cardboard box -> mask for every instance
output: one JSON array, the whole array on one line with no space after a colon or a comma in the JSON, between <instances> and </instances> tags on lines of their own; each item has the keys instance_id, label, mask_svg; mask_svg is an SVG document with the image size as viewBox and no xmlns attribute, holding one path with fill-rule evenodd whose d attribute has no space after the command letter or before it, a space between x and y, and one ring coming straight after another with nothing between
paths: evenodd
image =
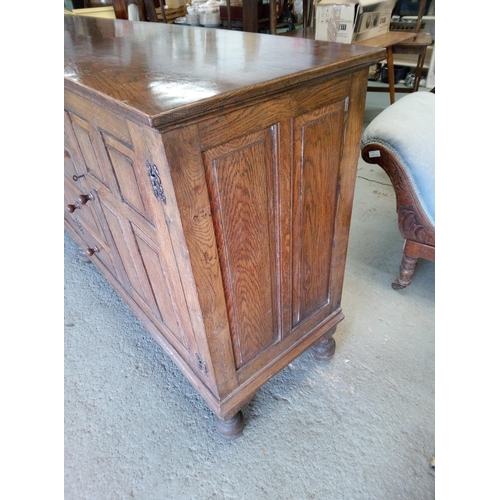
<instances>
[{"instance_id":1,"label":"cardboard box","mask_svg":"<svg viewBox=\"0 0 500 500\"><path fill-rule=\"evenodd\" d=\"M188 4L188 0L165 0L165 8L168 9L168 8L173 9L181 7Z\"/></svg>"},{"instance_id":2,"label":"cardboard box","mask_svg":"<svg viewBox=\"0 0 500 500\"><path fill-rule=\"evenodd\" d=\"M397 0L320 0L316 5L316 17L315 39L343 43L351 43L374 37L388 32L390 27L391 15Z\"/></svg>"},{"instance_id":3,"label":"cardboard box","mask_svg":"<svg viewBox=\"0 0 500 500\"><path fill-rule=\"evenodd\" d=\"M73 9L72 12L75 15L79 15L86 16L103 18L116 19L116 18L113 6L105 6L101 7L95 7L89 8Z\"/></svg>"}]
</instances>

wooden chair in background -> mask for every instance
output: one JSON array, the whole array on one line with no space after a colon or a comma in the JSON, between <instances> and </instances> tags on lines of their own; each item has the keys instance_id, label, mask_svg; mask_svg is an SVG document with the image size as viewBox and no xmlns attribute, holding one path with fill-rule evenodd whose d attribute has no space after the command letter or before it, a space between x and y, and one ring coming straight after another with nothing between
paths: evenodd
<instances>
[{"instance_id":1,"label":"wooden chair in background","mask_svg":"<svg viewBox=\"0 0 500 500\"><path fill-rule=\"evenodd\" d=\"M427 49L433 42L432 38L429 33L421 30L422 20L428 0L420 0L418 15L416 20L412 23L407 22L403 23L391 23L391 30L396 31L403 30L415 33L415 38L393 45L392 50L392 54L410 54L417 55L417 60L415 70L415 76L413 86L409 88L400 88L396 90L399 92L413 92L418 91L419 87L426 55ZM391 100L391 104L395 101Z\"/></svg>"}]
</instances>

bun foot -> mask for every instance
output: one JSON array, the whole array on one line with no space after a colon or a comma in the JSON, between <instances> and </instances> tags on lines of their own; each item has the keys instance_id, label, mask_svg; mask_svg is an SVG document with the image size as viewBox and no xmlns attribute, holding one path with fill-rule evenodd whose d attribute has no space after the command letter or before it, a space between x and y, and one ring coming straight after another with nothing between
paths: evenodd
<instances>
[{"instance_id":1,"label":"bun foot","mask_svg":"<svg viewBox=\"0 0 500 500\"><path fill-rule=\"evenodd\" d=\"M243 415L240 410L235 416L227 420L223 420L216 417L216 424L215 422L216 429L221 437L227 440L233 440L239 437L243 433L244 425L245 425Z\"/></svg>"},{"instance_id":2,"label":"bun foot","mask_svg":"<svg viewBox=\"0 0 500 500\"><path fill-rule=\"evenodd\" d=\"M331 335L330 337L322 339L311 347L312 354L316 360L323 361L328 360L332 358L335 352L335 348L336 346L335 341Z\"/></svg>"}]
</instances>

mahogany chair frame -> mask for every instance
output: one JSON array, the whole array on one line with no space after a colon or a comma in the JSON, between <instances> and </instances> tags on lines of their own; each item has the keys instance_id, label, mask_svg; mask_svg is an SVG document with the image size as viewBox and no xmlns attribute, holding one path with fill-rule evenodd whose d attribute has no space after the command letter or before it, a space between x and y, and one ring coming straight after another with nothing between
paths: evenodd
<instances>
[{"instance_id":1,"label":"mahogany chair frame","mask_svg":"<svg viewBox=\"0 0 500 500\"><path fill-rule=\"evenodd\" d=\"M405 240L402 259L397 280L391 287L396 290L405 288L409 285L414 274L417 263L420 258L435 262L435 228L425 213L406 172L395 155L380 143L364 145L361 153L363 160L368 163L378 165L387 173L395 191L399 230L401 235ZM371 151L378 152L370 156Z\"/></svg>"}]
</instances>

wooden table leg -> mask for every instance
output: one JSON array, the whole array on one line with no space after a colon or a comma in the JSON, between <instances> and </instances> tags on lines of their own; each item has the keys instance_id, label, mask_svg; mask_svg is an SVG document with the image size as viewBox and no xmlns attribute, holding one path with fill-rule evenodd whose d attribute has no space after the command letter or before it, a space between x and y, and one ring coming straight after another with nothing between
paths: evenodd
<instances>
[{"instance_id":1,"label":"wooden table leg","mask_svg":"<svg viewBox=\"0 0 500 500\"><path fill-rule=\"evenodd\" d=\"M270 12L269 20L270 26L270 34L276 35L276 26L277 22L276 15L276 11L277 3L276 5L277 0L270 0L269 4Z\"/></svg>"},{"instance_id":2,"label":"wooden table leg","mask_svg":"<svg viewBox=\"0 0 500 500\"><path fill-rule=\"evenodd\" d=\"M231 7L230 0L226 0L227 18L227 28L228 30L232 30L231 10Z\"/></svg>"},{"instance_id":3,"label":"wooden table leg","mask_svg":"<svg viewBox=\"0 0 500 500\"><path fill-rule=\"evenodd\" d=\"M392 45L387 48L387 58L388 78L389 82L390 100L390 104L394 104L395 100L395 77L394 73L393 54Z\"/></svg>"},{"instance_id":4,"label":"wooden table leg","mask_svg":"<svg viewBox=\"0 0 500 500\"><path fill-rule=\"evenodd\" d=\"M167 22L165 11L165 0L160 0L160 2L159 2L162 18L164 23L168 23Z\"/></svg>"},{"instance_id":5,"label":"wooden table leg","mask_svg":"<svg viewBox=\"0 0 500 500\"><path fill-rule=\"evenodd\" d=\"M418 55L418 59L416 68L415 73L415 77L413 90L414 92L418 91L422 74L423 65L425 60L426 52L424 51Z\"/></svg>"}]
</instances>

